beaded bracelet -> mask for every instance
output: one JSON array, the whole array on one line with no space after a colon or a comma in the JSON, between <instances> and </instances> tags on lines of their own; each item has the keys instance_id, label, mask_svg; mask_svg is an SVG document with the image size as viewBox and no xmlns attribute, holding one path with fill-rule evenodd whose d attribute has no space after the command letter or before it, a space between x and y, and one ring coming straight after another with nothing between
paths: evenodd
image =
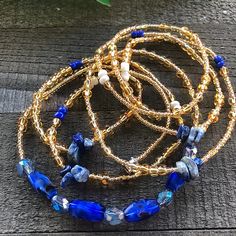
<instances>
[{"instance_id":1,"label":"beaded bracelet","mask_svg":"<svg viewBox=\"0 0 236 236\"><path fill-rule=\"evenodd\" d=\"M120 224L124 219L128 222L136 222L148 218L170 204L176 191L187 182L198 177L201 166L215 155L225 144L232 134L235 124L236 115L235 96L228 74L223 57L217 55L210 49L204 46L198 36L185 27L178 27L161 24L159 25L141 25L127 28L117 33L113 38L97 49L94 57L72 62L67 67L62 69L45 82L38 91L34 93L32 105L28 107L19 119L18 128L18 139L17 143L20 161L17 165L18 174L21 176L25 174L33 188L51 201L53 209L59 212L67 212L74 217L98 223L104 219L112 225ZM107 186L110 182L125 181L147 175L154 177L168 174L166 185L163 191L159 192L156 199L142 199L135 201L122 210L115 207L106 208L99 203L85 200L68 200L60 195L48 177L36 170L30 159L26 158L23 148L23 135L27 131L28 121L31 121L37 133L43 142L48 146L57 165L60 169L61 181L61 187L65 188L69 184L77 182L85 182L89 179L96 180ZM106 140L109 136L130 119L135 119L145 126L160 134L155 141L151 143L145 151L138 156L127 161L114 154L111 148L107 145ZM166 42L178 45L188 56L202 66L202 74L200 82L195 90L190 79L185 72L170 60L153 52L142 49L136 49L137 45L156 43ZM68 112L79 98L84 100L94 137L84 138L82 133L77 131L73 136L71 144L67 146L58 142L57 131L62 124ZM99 84L109 92L126 108L126 112L113 124L105 128L101 129L91 104L93 87ZM182 105L176 100L174 95L151 71L134 59L142 57L160 64L176 74L176 78L182 80L184 86L188 91L190 102ZM81 156L95 145L100 145L104 153L104 157L112 160L124 168L126 175L112 176L92 173L86 168L79 165ZM228 115L229 120L226 131L217 144L213 147L201 158L197 154L197 146L212 123L218 122L220 112L224 105L225 95L220 87L223 80L230 107ZM51 98L54 94L68 84L77 79L83 80L82 86L74 91L58 108L54 115L51 126L45 129L40 116L42 104ZM143 101L143 90L146 83L152 86L162 99L165 106L165 111L158 111L147 106ZM204 122L200 120L201 112L199 106L211 82L215 88L214 105ZM144 163L149 154L155 150L167 135L175 136L176 140L151 164ZM174 151L181 148L184 154L174 167L167 166L166 161ZM192 125L186 125L184 121L189 114L191 114ZM161 125L160 121L165 121L165 126ZM215 66L211 65L213 60Z\"/></svg>"}]
</instances>

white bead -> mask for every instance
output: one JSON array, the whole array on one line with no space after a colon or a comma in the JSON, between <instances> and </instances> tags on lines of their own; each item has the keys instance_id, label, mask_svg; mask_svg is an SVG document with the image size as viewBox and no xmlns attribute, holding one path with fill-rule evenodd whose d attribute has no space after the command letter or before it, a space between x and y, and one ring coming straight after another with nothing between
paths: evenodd
<instances>
[{"instance_id":1,"label":"white bead","mask_svg":"<svg viewBox=\"0 0 236 236\"><path fill-rule=\"evenodd\" d=\"M129 63L125 62L122 62L121 65L121 71L124 72L128 72L130 68L130 67Z\"/></svg>"},{"instance_id":2,"label":"white bead","mask_svg":"<svg viewBox=\"0 0 236 236\"><path fill-rule=\"evenodd\" d=\"M108 75L103 75L99 80L100 84L104 85L104 83L110 80L110 79Z\"/></svg>"},{"instance_id":3,"label":"white bead","mask_svg":"<svg viewBox=\"0 0 236 236\"><path fill-rule=\"evenodd\" d=\"M101 69L98 73L98 77L101 78L103 76L108 74L106 70L105 69Z\"/></svg>"},{"instance_id":4,"label":"white bead","mask_svg":"<svg viewBox=\"0 0 236 236\"><path fill-rule=\"evenodd\" d=\"M177 101L172 101L170 104L170 106L172 110L175 109L180 109L181 107L180 103Z\"/></svg>"},{"instance_id":5,"label":"white bead","mask_svg":"<svg viewBox=\"0 0 236 236\"><path fill-rule=\"evenodd\" d=\"M126 81L128 81L130 76L129 72L121 72L121 77Z\"/></svg>"}]
</instances>

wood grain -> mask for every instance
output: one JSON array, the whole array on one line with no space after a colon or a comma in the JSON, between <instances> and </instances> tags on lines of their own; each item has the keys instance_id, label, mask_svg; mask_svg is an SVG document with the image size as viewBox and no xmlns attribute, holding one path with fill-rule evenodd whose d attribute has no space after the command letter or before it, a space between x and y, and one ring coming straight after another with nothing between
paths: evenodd
<instances>
[{"instance_id":1,"label":"wood grain","mask_svg":"<svg viewBox=\"0 0 236 236\"><path fill-rule=\"evenodd\" d=\"M30 104L33 93L52 74L71 60L93 55L95 49L124 27L141 23L165 23L188 26L200 35L205 44L226 57L233 83L236 86L235 24L236 4L235 0L227 1L182 1L126 0L113 1L111 9L104 7L92 0L73 0L61 1L51 0L46 2L38 1L0 1L0 122L1 126L0 141L1 166L0 177L0 234L25 235L39 234L46 235L53 233L57 235L173 235L236 235L236 164L235 160L236 142L235 134L220 153L202 169L200 178L186 186L176 194L173 204L152 219L136 224L125 224L115 227L104 224L94 224L72 219L68 216L55 213L50 207L48 202L32 190L26 180L17 177L15 167L17 161L16 138L16 123L20 113ZM106 187L90 182L85 185L77 185L60 192L69 198L89 199L102 202L106 206L112 205L124 207L135 199L144 198L154 198L164 185L165 177L160 178L142 178L136 181ZM155 139L157 134L145 128L134 120L120 129L108 142L116 154L126 159L141 153L147 145ZM49 153L49 149L43 145L30 128L25 145L27 155L35 160L39 169L49 175L58 186L60 178ZM96 99L93 104L102 126L112 123L126 109L106 92L107 96L101 95L99 86L94 92ZM185 70L191 77L195 87L201 73L200 67L194 63L176 47L172 45L161 45L155 46L147 45L147 49L155 51L170 58ZM71 135L79 129L89 136L88 120L83 102L79 102L74 109L70 112L60 133L61 140L69 145ZM153 65L150 61L139 59L141 63L151 67L152 71L172 90L180 101L185 101L186 90L182 88L181 82L175 79L174 73L158 65ZM117 174L122 171L119 167L115 167L114 163L102 157L102 151L96 147L91 155L83 157L82 164L95 172ZM224 132L227 107L222 113L220 123L210 128L200 147L200 155L204 154ZM50 125L51 118L56 107L80 82L75 80L69 87L58 94L44 106L43 118L46 126ZM159 97L150 86L145 85L145 101L148 105L158 109L164 109ZM205 116L212 104L213 86L205 99L200 106ZM160 145L159 149L152 154L150 160L159 155L172 139L168 139ZM179 152L172 158L178 158Z\"/></svg>"}]
</instances>

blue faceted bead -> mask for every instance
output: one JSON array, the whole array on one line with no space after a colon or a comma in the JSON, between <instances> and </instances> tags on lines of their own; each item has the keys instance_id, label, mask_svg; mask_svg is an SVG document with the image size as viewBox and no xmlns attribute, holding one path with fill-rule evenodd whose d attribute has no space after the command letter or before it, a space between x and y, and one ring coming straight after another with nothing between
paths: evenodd
<instances>
[{"instance_id":1,"label":"blue faceted bead","mask_svg":"<svg viewBox=\"0 0 236 236\"><path fill-rule=\"evenodd\" d=\"M71 170L71 172L74 178L77 182L86 182L88 180L90 172L89 171L89 170L81 166L77 165L75 165Z\"/></svg>"},{"instance_id":2,"label":"blue faceted bead","mask_svg":"<svg viewBox=\"0 0 236 236\"><path fill-rule=\"evenodd\" d=\"M28 175L28 179L32 186L35 190L41 193L45 196L50 200L51 200L53 196L57 195L57 191L55 187L53 186L51 181L50 181L48 177L41 173L37 171L34 171Z\"/></svg>"},{"instance_id":3,"label":"blue faceted bead","mask_svg":"<svg viewBox=\"0 0 236 236\"><path fill-rule=\"evenodd\" d=\"M84 138L82 134L83 133L78 132L77 134L73 135L73 141L78 144L83 144L84 142Z\"/></svg>"},{"instance_id":4,"label":"blue faceted bead","mask_svg":"<svg viewBox=\"0 0 236 236\"><path fill-rule=\"evenodd\" d=\"M68 65L73 69L71 70L76 70L82 67L83 66L83 62L81 60L77 60L72 62Z\"/></svg>"},{"instance_id":5,"label":"blue faceted bead","mask_svg":"<svg viewBox=\"0 0 236 236\"><path fill-rule=\"evenodd\" d=\"M67 173L71 171L71 166L70 165L66 165L60 172L60 174L62 177Z\"/></svg>"},{"instance_id":6,"label":"blue faceted bead","mask_svg":"<svg viewBox=\"0 0 236 236\"><path fill-rule=\"evenodd\" d=\"M164 190L166 191L163 191L158 194L157 201L160 206L167 206L172 202L173 198L173 192L168 190Z\"/></svg>"},{"instance_id":7,"label":"blue faceted bead","mask_svg":"<svg viewBox=\"0 0 236 236\"><path fill-rule=\"evenodd\" d=\"M222 56L218 55L217 54L214 58L214 61L216 64L219 63L219 62L224 60Z\"/></svg>"},{"instance_id":8,"label":"blue faceted bead","mask_svg":"<svg viewBox=\"0 0 236 236\"><path fill-rule=\"evenodd\" d=\"M197 157L195 159L194 157L194 161L197 165L199 169L203 164L203 162L201 158Z\"/></svg>"},{"instance_id":9,"label":"blue faceted bead","mask_svg":"<svg viewBox=\"0 0 236 236\"><path fill-rule=\"evenodd\" d=\"M64 120L65 116L65 114L61 112L57 112L54 114L54 118L57 118L61 120L62 122Z\"/></svg>"},{"instance_id":10,"label":"blue faceted bead","mask_svg":"<svg viewBox=\"0 0 236 236\"><path fill-rule=\"evenodd\" d=\"M103 220L104 218L105 207L98 203L90 201L80 200L74 200L69 203L69 213L74 217L82 219L93 222L98 222Z\"/></svg>"},{"instance_id":11,"label":"blue faceted bead","mask_svg":"<svg viewBox=\"0 0 236 236\"><path fill-rule=\"evenodd\" d=\"M115 207L110 208L106 209L104 216L107 222L111 225L116 225L120 224L123 220L124 219L124 215L123 211L122 211Z\"/></svg>"},{"instance_id":12,"label":"blue faceted bead","mask_svg":"<svg viewBox=\"0 0 236 236\"><path fill-rule=\"evenodd\" d=\"M67 107L62 105L62 106L59 107L57 111L63 113L65 116L68 112L68 108Z\"/></svg>"},{"instance_id":13,"label":"blue faceted bead","mask_svg":"<svg viewBox=\"0 0 236 236\"><path fill-rule=\"evenodd\" d=\"M27 175L35 171L35 169L33 165L31 160L27 159L23 159L22 161L21 159L17 165L17 171L19 176L22 176L24 172Z\"/></svg>"},{"instance_id":14,"label":"blue faceted bead","mask_svg":"<svg viewBox=\"0 0 236 236\"><path fill-rule=\"evenodd\" d=\"M79 146L73 141L70 145L68 149L68 154L72 157L73 161L75 161L77 163L79 162L80 154L81 154Z\"/></svg>"},{"instance_id":15,"label":"blue faceted bead","mask_svg":"<svg viewBox=\"0 0 236 236\"><path fill-rule=\"evenodd\" d=\"M84 149L87 151L91 149L93 147L94 143L92 140L88 138L84 138Z\"/></svg>"},{"instance_id":16,"label":"blue faceted bead","mask_svg":"<svg viewBox=\"0 0 236 236\"><path fill-rule=\"evenodd\" d=\"M172 192L176 192L178 189L184 185L185 181L184 177L179 173L178 172L175 172L171 173L168 177L166 185L166 188L172 191Z\"/></svg>"},{"instance_id":17,"label":"blue faceted bead","mask_svg":"<svg viewBox=\"0 0 236 236\"><path fill-rule=\"evenodd\" d=\"M156 200L152 199L141 199L130 204L124 211L125 220L129 222L137 222L148 218L160 211L160 206L158 205Z\"/></svg>"},{"instance_id":18,"label":"blue faceted bead","mask_svg":"<svg viewBox=\"0 0 236 236\"><path fill-rule=\"evenodd\" d=\"M71 172L67 172L63 177L60 183L61 187L64 188L68 185L74 182L74 179L75 181L73 174L72 176Z\"/></svg>"},{"instance_id":19,"label":"blue faceted bead","mask_svg":"<svg viewBox=\"0 0 236 236\"><path fill-rule=\"evenodd\" d=\"M63 213L68 211L69 207L69 203L67 199L61 196L57 195L56 195L52 198L51 202L52 204L52 208L56 211L60 213Z\"/></svg>"}]
</instances>

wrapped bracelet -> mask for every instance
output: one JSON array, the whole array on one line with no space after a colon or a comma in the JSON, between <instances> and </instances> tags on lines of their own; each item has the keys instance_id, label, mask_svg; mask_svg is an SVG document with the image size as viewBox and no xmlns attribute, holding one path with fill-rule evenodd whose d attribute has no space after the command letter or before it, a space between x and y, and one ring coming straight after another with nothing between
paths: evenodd
<instances>
[{"instance_id":1,"label":"wrapped bracelet","mask_svg":"<svg viewBox=\"0 0 236 236\"><path fill-rule=\"evenodd\" d=\"M27 108L19 119L17 143L20 161L17 165L18 174L21 176L25 174L33 188L45 196L51 202L53 209L59 212L67 212L74 217L94 222L100 222L104 219L112 225L120 224L123 220L130 222L136 222L148 218L170 204L176 191L187 182L198 177L201 166L214 156L225 144L231 136L235 125L236 113L235 96L225 64L224 58L216 54L210 49L204 46L197 34L191 32L188 28L171 26L161 24L159 25L141 25L127 28L117 33L113 38L97 49L93 57L75 61L59 71L43 84L39 90L34 93L32 105ZM148 175L153 177L168 175L166 185L155 199L141 199L135 201L121 210L115 207L106 208L99 203L85 200L68 200L60 195L48 177L36 170L31 160L26 157L23 148L23 136L27 129L29 120L33 125L36 132L44 143L48 146L57 165L60 169L61 181L61 187L65 188L69 184L77 182L85 182L92 179L106 185L111 182L125 181ZM151 143L143 153L127 161L117 156L107 144L106 139L121 126L133 118L145 126L158 133L155 141ZM198 63L202 68L201 80L196 89L193 88L191 80L184 71L167 58L136 47L140 45L153 43L157 44L162 42L166 42L178 45L190 58ZM73 134L70 145L58 143L57 130L62 126L68 112L79 99L83 99L85 104L93 133L93 137L84 137L82 133L77 131ZM116 122L102 130L91 104L93 98L92 91L95 85L110 92L127 109ZM175 73L177 79L182 80L184 86L188 91L190 102L182 105L176 100L175 96L151 71L135 60L139 56L160 64ZM86 152L90 151L94 145L100 145L104 153L104 157L112 160L124 168L127 175L111 176L92 173L86 168L79 165L81 156ZM200 158L197 154L197 145L207 131L211 124L218 122L220 113L225 101L226 96L230 107L228 115L228 123L227 128L223 136L213 148ZM51 126L45 129L41 119L41 112L42 104L52 97L56 92L75 80L82 80L83 84L72 93L58 108L53 117ZM149 84L161 97L165 106L165 111L158 111L147 106L143 101L143 90L145 84ZM215 87L214 105L205 121L202 121L199 104L204 98L210 84ZM149 154L169 135L176 137L176 141L169 146L152 164L144 163ZM182 158L172 167L166 164L167 159L180 147L183 151ZM188 115L191 115L192 124L186 124L185 120ZM227 92L221 91L223 81ZM166 121L164 125L159 121Z\"/></svg>"}]
</instances>

